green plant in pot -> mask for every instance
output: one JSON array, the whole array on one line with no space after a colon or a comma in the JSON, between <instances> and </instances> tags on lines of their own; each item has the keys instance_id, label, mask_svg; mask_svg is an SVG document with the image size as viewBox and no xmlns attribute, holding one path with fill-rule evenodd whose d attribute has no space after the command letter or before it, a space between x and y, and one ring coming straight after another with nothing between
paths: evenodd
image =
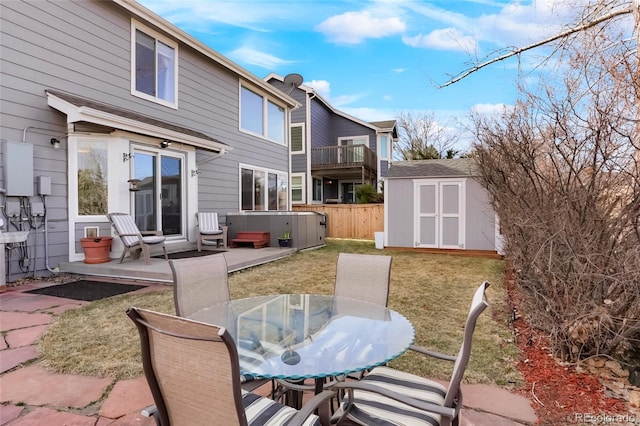
<instances>
[{"instance_id":1,"label":"green plant in pot","mask_svg":"<svg viewBox=\"0 0 640 426\"><path fill-rule=\"evenodd\" d=\"M282 247L290 247L291 245L291 232L290 230L286 230L278 240L279 242L279 246Z\"/></svg>"}]
</instances>

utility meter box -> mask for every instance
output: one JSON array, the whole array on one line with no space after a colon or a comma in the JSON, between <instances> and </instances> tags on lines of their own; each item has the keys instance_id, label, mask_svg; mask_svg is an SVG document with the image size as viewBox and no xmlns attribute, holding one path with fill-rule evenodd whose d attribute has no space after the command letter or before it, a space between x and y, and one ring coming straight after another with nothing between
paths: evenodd
<instances>
[{"instance_id":1,"label":"utility meter box","mask_svg":"<svg viewBox=\"0 0 640 426\"><path fill-rule=\"evenodd\" d=\"M34 186L33 145L29 143L6 141L3 145L3 158L4 184L6 188L6 196L34 196Z\"/></svg>"}]
</instances>

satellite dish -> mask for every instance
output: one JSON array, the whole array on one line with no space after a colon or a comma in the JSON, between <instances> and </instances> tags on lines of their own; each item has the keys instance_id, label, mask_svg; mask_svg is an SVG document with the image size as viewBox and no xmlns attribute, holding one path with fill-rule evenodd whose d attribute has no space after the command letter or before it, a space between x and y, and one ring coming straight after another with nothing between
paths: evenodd
<instances>
[{"instance_id":1,"label":"satellite dish","mask_svg":"<svg viewBox=\"0 0 640 426\"><path fill-rule=\"evenodd\" d=\"M290 73L284 77L284 85L290 88L287 94L290 95L293 90L301 85L303 81L303 79L302 75L295 73Z\"/></svg>"}]
</instances>

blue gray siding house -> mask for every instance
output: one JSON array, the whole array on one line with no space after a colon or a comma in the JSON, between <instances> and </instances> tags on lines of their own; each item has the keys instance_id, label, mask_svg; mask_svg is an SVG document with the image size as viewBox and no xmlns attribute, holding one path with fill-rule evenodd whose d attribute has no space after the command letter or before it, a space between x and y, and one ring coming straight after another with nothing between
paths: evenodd
<instances>
[{"instance_id":1,"label":"blue gray siding house","mask_svg":"<svg viewBox=\"0 0 640 426\"><path fill-rule=\"evenodd\" d=\"M3 231L29 230L26 242L6 246L6 275L8 282L27 275L47 275L56 271L59 263L84 259L79 240L87 235L112 236L105 214L109 212L130 212L142 230L163 230L169 246L194 242L196 211L217 211L223 224L227 212L290 209L289 186L289 113L297 101L132 0L38 1L0 1L0 179ZM121 252L120 242L114 239L112 258Z\"/></svg>"},{"instance_id":2,"label":"blue gray siding house","mask_svg":"<svg viewBox=\"0 0 640 426\"><path fill-rule=\"evenodd\" d=\"M396 120L373 122L366 122L336 109L325 100L312 88L303 84L297 87L288 87L284 77L271 73L264 80L294 98L299 104L291 113L290 145L291 155L291 194L292 204L350 203L356 202L355 189L360 184L371 184L381 190L382 179L385 175L392 156L393 144L397 138Z\"/></svg>"},{"instance_id":3,"label":"blue gray siding house","mask_svg":"<svg viewBox=\"0 0 640 426\"><path fill-rule=\"evenodd\" d=\"M452 159L400 161L393 162L385 178L385 239L384 246L391 247L488 251L502 254L502 240L499 230L498 218L489 201L488 193L477 180L478 172L475 160L469 158Z\"/></svg>"}]
</instances>

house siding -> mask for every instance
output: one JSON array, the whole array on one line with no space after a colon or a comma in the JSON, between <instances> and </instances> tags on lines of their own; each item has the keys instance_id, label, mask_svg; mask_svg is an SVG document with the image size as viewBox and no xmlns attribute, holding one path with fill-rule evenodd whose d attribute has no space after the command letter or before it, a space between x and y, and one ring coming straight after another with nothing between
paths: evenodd
<instances>
[{"instance_id":1,"label":"house siding","mask_svg":"<svg viewBox=\"0 0 640 426\"><path fill-rule=\"evenodd\" d=\"M236 212L239 208L239 180L238 163L289 172L288 147L239 131L239 76L180 42L178 49L178 109L170 108L132 95L130 62L131 38L131 17L128 11L109 1L62 1L0 1L0 108L2 119L0 125L0 141L23 141L34 145L34 176L51 176L52 194L46 197L48 228L48 256L51 267L68 259L69 227L67 166L66 115L48 106L45 89L53 89L129 110L161 120L199 131L218 139L234 149L229 153L210 162L213 152L197 149L199 210L218 211L224 224L226 212ZM37 252L36 269L45 273L43 236L33 231L28 243ZM62 140L61 149L53 150L49 141L52 136ZM22 275L12 263L10 281ZM79 236L86 223L70 226ZM161 32L145 22L140 22L150 29ZM195 218L188 218L189 228ZM101 224L101 233L106 222Z\"/></svg>"},{"instance_id":2,"label":"house siding","mask_svg":"<svg viewBox=\"0 0 640 426\"><path fill-rule=\"evenodd\" d=\"M311 115L310 119L311 123L311 147L316 148L326 146L331 146L336 144L332 131L331 120L331 114L328 108L325 107L321 102L316 99L311 99Z\"/></svg>"},{"instance_id":3,"label":"house siding","mask_svg":"<svg viewBox=\"0 0 640 426\"><path fill-rule=\"evenodd\" d=\"M369 147L374 153L377 152L376 145L376 133L375 131L360 124L338 115L334 115L332 118L331 128L332 134L332 139L333 143L330 145L337 145L338 138L353 136L362 136L367 135L369 138Z\"/></svg>"}]
</instances>

